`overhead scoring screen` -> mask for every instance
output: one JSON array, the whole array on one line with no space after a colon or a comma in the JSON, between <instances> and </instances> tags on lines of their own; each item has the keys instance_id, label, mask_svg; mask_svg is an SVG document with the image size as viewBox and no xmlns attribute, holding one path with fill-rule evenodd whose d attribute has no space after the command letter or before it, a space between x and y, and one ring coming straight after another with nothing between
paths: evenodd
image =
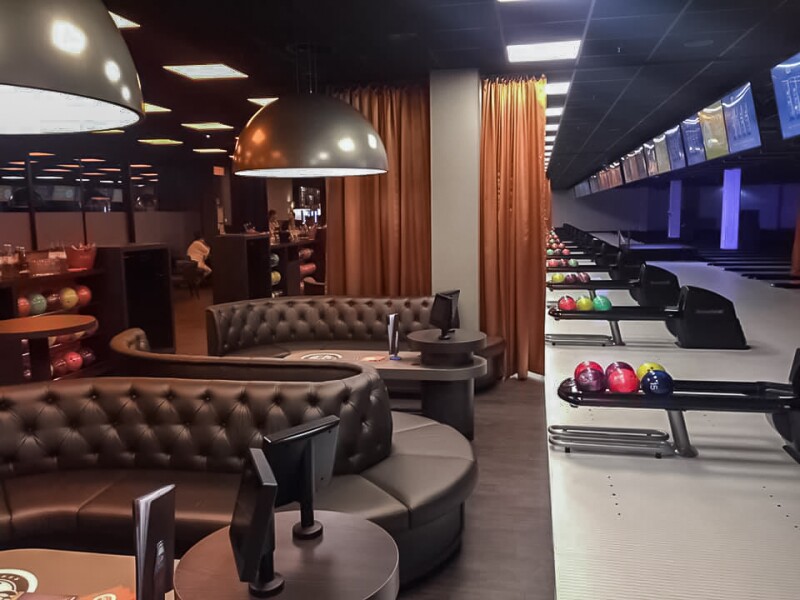
<instances>
[{"instance_id":1,"label":"overhead scoring screen","mask_svg":"<svg viewBox=\"0 0 800 600\"><path fill-rule=\"evenodd\" d=\"M740 152L761 146L761 141L751 84L747 84L727 95L722 101L723 110L729 148L731 153Z\"/></svg>"},{"instance_id":2,"label":"overhead scoring screen","mask_svg":"<svg viewBox=\"0 0 800 600\"><path fill-rule=\"evenodd\" d=\"M728 155L729 151L728 142L723 111L722 103L718 101L698 113L706 153L706 157L710 160Z\"/></svg>"},{"instance_id":3,"label":"overhead scoring screen","mask_svg":"<svg viewBox=\"0 0 800 600\"><path fill-rule=\"evenodd\" d=\"M772 69L772 78L775 91L783 138L787 139L800 135L800 53L791 58Z\"/></svg>"}]
</instances>

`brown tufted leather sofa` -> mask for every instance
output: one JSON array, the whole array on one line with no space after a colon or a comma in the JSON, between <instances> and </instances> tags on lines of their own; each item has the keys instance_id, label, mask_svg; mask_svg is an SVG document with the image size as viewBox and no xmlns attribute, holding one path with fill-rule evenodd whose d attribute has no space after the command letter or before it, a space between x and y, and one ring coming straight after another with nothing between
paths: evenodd
<instances>
[{"instance_id":1,"label":"brown tufted leather sofa","mask_svg":"<svg viewBox=\"0 0 800 600\"><path fill-rule=\"evenodd\" d=\"M294 351L313 349L388 350L387 318L389 314L399 313L401 349L406 349L405 340L408 333L430 328L430 314L434 297L378 298L325 297L293 297L252 300L210 306L206 310L209 355L220 356L280 358ZM483 390L490 387L503 377L505 344L503 338L489 337L486 348L477 354L487 359L488 373L476 381L476 389ZM401 384L388 382L391 391Z\"/></svg>"},{"instance_id":2,"label":"brown tufted leather sofa","mask_svg":"<svg viewBox=\"0 0 800 600\"><path fill-rule=\"evenodd\" d=\"M117 372L145 370L152 364L162 378L127 376L0 388L0 546L5 547L47 547L128 553L132 551L131 499L167 482L177 484L176 536L180 553L206 535L230 523L243 455L249 446L259 444L262 435L332 413L341 417L334 481L318 495L317 507L356 514L380 524L394 537L400 550L401 582L406 583L434 569L458 548L463 526L463 505L477 481L477 466L469 443L451 428L417 416L391 413L384 385L372 367L343 363L329 364L323 368L290 361L225 359L146 353L146 339L139 329L118 335L111 344L118 349L127 348L119 357ZM184 378L168 377L171 363Z\"/></svg>"}]
</instances>

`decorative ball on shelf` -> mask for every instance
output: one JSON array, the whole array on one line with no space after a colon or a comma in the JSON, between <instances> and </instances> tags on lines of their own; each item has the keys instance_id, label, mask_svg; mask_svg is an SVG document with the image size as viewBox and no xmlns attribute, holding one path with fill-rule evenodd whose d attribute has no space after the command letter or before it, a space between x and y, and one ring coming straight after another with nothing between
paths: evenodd
<instances>
[{"instance_id":1,"label":"decorative ball on shelf","mask_svg":"<svg viewBox=\"0 0 800 600\"><path fill-rule=\"evenodd\" d=\"M79 353L75 352L69 352L65 354L64 359L66 362L69 372L73 372L77 371L81 369L83 365L83 359Z\"/></svg>"},{"instance_id":2,"label":"decorative ball on shelf","mask_svg":"<svg viewBox=\"0 0 800 600\"><path fill-rule=\"evenodd\" d=\"M28 317L31 313L31 306L29 301L25 296L20 296L17 300L17 313L19 317Z\"/></svg>"},{"instance_id":3,"label":"decorative ball on shelf","mask_svg":"<svg viewBox=\"0 0 800 600\"><path fill-rule=\"evenodd\" d=\"M576 308L576 301L570 296L562 296L558 302L558 306L559 310L564 311L574 311Z\"/></svg>"},{"instance_id":4,"label":"decorative ball on shelf","mask_svg":"<svg viewBox=\"0 0 800 600\"><path fill-rule=\"evenodd\" d=\"M61 298L59 293L55 292L52 292L46 295L46 311L55 311L61 309Z\"/></svg>"},{"instance_id":5,"label":"decorative ball on shelf","mask_svg":"<svg viewBox=\"0 0 800 600\"><path fill-rule=\"evenodd\" d=\"M608 390L617 393L631 393L636 392L639 388L639 381L634 371L626 369L615 369L606 375Z\"/></svg>"},{"instance_id":6,"label":"decorative ball on shelf","mask_svg":"<svg viewBox=\"0 0 800 600\"><path fill-rule=\"evenodd\" d=\"M580 283L587 283L592 280L591 279L591 275L585 272L579 272L577 275L578 279Z\"/></svg>"},{"instance_id":7,"label":"decorative ball on shelf","mask_svg":"<svg viewBox=\"0 0 800 600\"><path fill-rule=\"evenodd\" d=\"M661 364L654 362L645 362L638 367L636 371L637 377L641 380L650 371L654 371L658 370L663 371L667 371Z\"/></svg>"},{"instance_id":8,"label":"decorative ball on shelf","mask_svg":"<svg viewBox=\"0 0 800 600\"><path fill-rule=\"evenodd\" d=\"M594 310L594 305L592 299L588 296L581 296L576 302L576 306L578 311L590 311Z\"/></svg>"},{"instance_id":9,"label":"decorative ball on shelf","mask_svg":"<svg viewBox=\"0 0 800 600\"><path fill-rule=\"evenodd\" d=\"M553 256L554 252L555 251L551 248L548 248L546 251L546 255L549 256Z\"/></svg>"},{"instance_id":10,"label":"decorative ball on shelf","mask_svg":"<svg viewBox=\"0 0 800 600\"><path fill-rule=\"evenodd\" d=\"M271 274L271 281L272 285L279 285L282 279L281 273L278 271L272 271Z\"/></svg>"},{"instance_id":11,"label":"decorative ball on shelf","mask_svg":"<svg viewBox=\"0 0 800 600\"><path fill-rule=\"evenodd\" d=\"M91 302L92 298L92 294L91 289L83 285L79 285L74 288L78 298L78 305L81 307L85 307Z\"/></svg>"},{"instance_id":12,"label":"decorative ball on shelf","mask_svg":"<svg viewBox=\"0 0 800 600\"><path fill-rule=\"evenodd\" d=\"M47 309L47 300L42 294L38 293L33 293L28 296L28 300L30 307L30 315L36 315L43 314Z\"/></svg>"},{"instance_id":13,"label":"decorative ball on shelf","mask_svg":"<svg viewBox=\"0 0 800 600\"><path fill-rule=\"evenodd\" d=\"M64 287L60 292L60 299L61 305L64 309L69 310L73 309L79 304L79 300L77 292L73 288L69 287Z\"/></svg>"},{"instance_id":14,"label":"decorative ball on shelf","mask_svg":"<svg viewBox=\"0 0 800 600\"><path fill-rule=\"evenodd\" d=\"M612 304L610 300L606 296L598 295L593 299L594 310L604 312L612 309Z\"/></svg>"},{"instance_id":15,"label":"decorative ball on shelf","mask_svg":"<svg viewBox=\"0 0 800 600\"><path fill-rule=\"evenodd\" d=\"M604 390L606 385L606 380L602 368L598 363L591 361L585 361L577 366L574 372L575 381L580 390L590 392L596 392Z\"/></svg>"},{"instance_id":16,"label":"decorative ball on shelf","mask_svg":"<svg viewBox=\"0 0 800 600\"><path fill-rule=\"evenodd\" d=\"M94 352L91 348L84 347L77 350L83 361L83 366L86 367L90 366L96 362L96 356Z\"/></svg>"},{"instance_id":17,"label":"decorative ball on shelf","mask_svg":"<svg viewBox=\"0 0 800 600\"><path fill-rule=\"evenodd\" d=\"M579 264L577 260L573 258L569 259L568 260L568 266L573 267L578 267Z\"/></svg>"},{"instance_id":18,"label":"decorative ball on shelf","mask_svg":"<svg viewBox=\"0 0 800 600\"><path fill-rule=\"evenodd\" d=\"M564 283L572 285L573 285L579 282L578 281L577 275L573 273L570 273L566 275L564 279Z\"/></svg>"},{"instance_id":19,"label":"decorative ball on shelf","mask_svg":"<svg viewBox=\"0 0 800 600\"><path fill-rule=\"evenodd\" d=\"M280 261L279 257L276 253L271 253L270 256L270 267L273 268L277 267Z\"/></svg>"},{"instance_id":20,"label":"decorative ball on shelf","mask_svg":"<svg viewBox=\"0 0 800 600\"><path fill-rule=\"evenodd\" d=\"M641 388L644 393L650 395L667 395L673 393L674 389L674 382L671 376L663 370L649 370L641 380Z\"/></svg>"},{"instance_id":21,"label":"decorative ball on shelf","mask_svg":"<svg viewBox=\"0 0 800 600\"><path fill-rule=\"evenodd\" d=\"M569 266L568 262L566 259L562 258L560 259L559 260L559 266L565 268Z\"/></svg>"},{"instance_id":22,"label":"decorative ball on shelf","mask_svg":"<svg viewBox=\"0 0 800 600\"><path fill-rule=\"evenodd\" d=\"M556 259L551 259L547 261L547 267L554 268L559 266L559 261Z\"/></svg>"},{"instance_id":23,"label":"decorative ball on shelf","mask_svg":"<svg viewBox=\"0 0 800 600\"><path fill-rule=\"evenodd\" d=\"M65 375L69 372L69 368L67 363L64 357L59 356L52 359L51 364L52 373L54 377L61 377Z\"/></svg>"},{"instance_id":24,"label":"decorative ball on shelf","mask_svg":"<svg viewBox=\"0 0 800 600\"><path fill-rule=\"evenodd\" d=\"M636 375L634 368L628 363L623 361L615 361L608 365L605 371L607 378L611 372L617 370L627 370Z\"/></svg>"},{"instance_id":25,"label":"decorative ball on shelf","mask_svg":"<svg viewBox=\"0 0 800 600\"><path fill-rule=\"evenodd\" d=\"M566 279L565 274L561 273L554 273L551 279L551 283L554 284L559 284L564 283Z\"/></svg>"}]
</instances>

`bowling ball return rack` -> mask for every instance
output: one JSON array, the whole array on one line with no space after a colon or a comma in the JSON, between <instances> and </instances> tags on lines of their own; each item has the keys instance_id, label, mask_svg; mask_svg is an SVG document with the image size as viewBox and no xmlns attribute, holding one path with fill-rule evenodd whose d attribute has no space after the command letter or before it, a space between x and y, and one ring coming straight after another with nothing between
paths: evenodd
<instances>
[{"instance_id":1,"label":"bowling ball return rack","mask_svg":"<svg viewBox=\"0 0 800 600\"><path fill-rule=\"evenodd\" d=\"M638 279L600 280L594 280L583 283L578 282L569 284L548 282L547 287L552 291L562 291L585 290L593 300L598 290L609 291L616 290L629 291L630 295L640 306L662 308L678 305L680 294L680 286L677 277L672 273L659 267L643 264L640 270Z\"/></svg>"},{"instance_id":2,"label":"bowling ball return rack","mask_svg":"<svg viewBox=\"0 0 800 600\"><path fill-rule=\"evenodd\" d=\"M663 410L667 413L672 440L669 433L650 429L553 425L548 428L549 441L553 446L562 448L567 452L578 450L652 454L657 458L679 456L686 458L698 457L699 453L691 442L683 413L689 411L751 413L761 413L769 415L776 430L786 443L782 448L800 464L800 350L797 350L790 372L790 383L687 380L675 380L673 393L666 395L647 395L643 393L584 392L579 389L574 379L565 379L558 388L559 398L574 407L588 407Z\"/></svg>"},{"instance_id":3,"label":"bowling ball return rack","mask_svg":"<svg viewBox=\"0 0 800 600\"><path fill-rule=\"evenodd\" d=\"M636 306L616 307L606 311L563 311L555 307L548 308L548 315L557 320L608 321L611 332L611 336L597 335L553 334L544 335L546 343L560 345L625 346L619 326L620 321L661 321L677 339L677 345L683 348L698 349L718 349L747 350L748 346L732 302L715 292L691 286L685 286L681 288L677 308L667 308Z\"/></svg>"}]
</instances>

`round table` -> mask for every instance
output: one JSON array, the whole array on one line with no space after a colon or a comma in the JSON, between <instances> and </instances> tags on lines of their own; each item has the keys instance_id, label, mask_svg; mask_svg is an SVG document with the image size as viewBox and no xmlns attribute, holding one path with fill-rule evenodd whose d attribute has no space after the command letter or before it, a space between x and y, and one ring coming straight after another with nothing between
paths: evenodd
<instances>
[{"instance_id":1,"label":"round table","mask_svg":"<svg viewBox=\"0 0 800 600\"><path fill-rule=\"evenodd\" d=\"M272 598L286 600L394 600L399 592L398 551L393 539L380 527L364 519L347 514L327 511L315 511L315 518L325 526L322 536L311 540L297 540L292 537L292 526L300 519L298 511L275 513L276 548L274 555L275 570L286 580L283 590ZM190 549L181 559L174 576L175 600L252 600L247 585L239 580L229 540L229 528L224 528L206 537Z\"/></svg>"},{"instance_id":2,"label":"round table","mask_svg":"<svg viewBox=\"0 0 800 600\"><path fill-rule=\"evenodd\" d=\"M22 340L29 339L29 347L31 367L31 381L45 381L51 379L50 362L50 350L47 338L85 332L94 329L98 324L93 316L72 314L61 314L59 315L47 315L9 319L0 321L0 352L4 358L0 363L0 383L8 384L23 383Z\"/></svg>"},{"instance_id":3,"label":"round table","mask_svg":"<svg viewBox=\"0 0 800 600\"><path fill-rule=\"evenodd\" d=\"M470 440L474 437L474 377L466 370L465 376L454 380L428 381L421 381L422 411L424 416L453 427ZM486 348L486 336L483 332L459 329L453 330L446 339L441 339L441 331L437 329L412 332L407 335L409 348L420 352L420 362L423 366L457 370L473 364L475 360L473 352Z\"/></svg>"}]
</instances>

